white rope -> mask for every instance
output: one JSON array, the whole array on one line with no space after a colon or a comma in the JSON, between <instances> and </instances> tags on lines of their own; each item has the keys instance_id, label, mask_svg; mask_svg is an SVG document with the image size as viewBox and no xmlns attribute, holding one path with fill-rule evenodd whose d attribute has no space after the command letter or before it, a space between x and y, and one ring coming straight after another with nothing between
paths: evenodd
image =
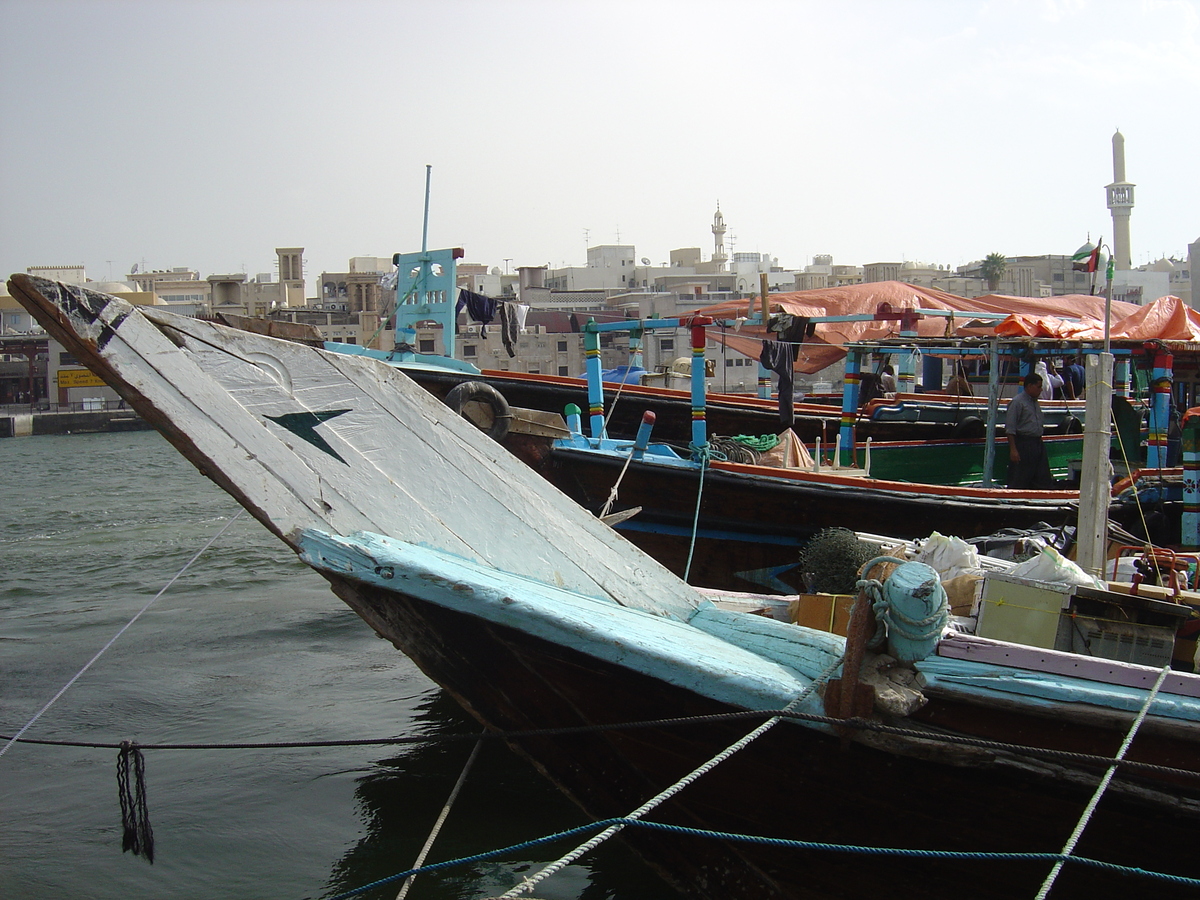
<instances>
[{"instance_id":1,"label":"white rope","mask_svg":"<svg viewBox=\"0 0 1200 900\"><path fill-rule=\"evenodd\" d=\"M241 515L244 510L239 510L220 531L209 540L110 640L12 737L0 750L2 757L17 740L109 649L123 633L131 627L143 613L147 611L184 573Z\"/></svg>"},{"instance_id":2,"label":"white rope","mask_svg":"<svg viewBox=\"0 0 1200 900\"><path fill-rule=\"evenodd\" d=\"M749 744L782 720L780 716L775 716L764 723L625 817L629 819L639 819ZM564 856L528 878L501 896L498 900L513 900L599 845L625 827L623 823L608 828ZM831 675L844 659L844 655L830 664L802 693L789 703L783 712L789 712L800 703Z\"/></svg>"},{"instance_id":3,"label":"white rope","mask_svg":"<svg viewBox=\"0 0 1200 900\"><path fill-rule=\"evenodd\" d=\"M603 507L599 514L599 518L603 518L609 514L617 498L619 487L637 449L636 443L631 448L617 479L612 487Z\"/></svg>"},{"instance_id":4,"label":"white rope","mask_svg":"<svg viewBox=\"0 0 1200 900\"><path fill-rule=\"evenodd\" d=\"M455 801L478 754L483 742L482 737L476 743L435 823L427 840L410 868L418 869L422 866L429 851L436 840L452 806ZM404 900L416 876L415 874L406 878L395 900Z\"/></svg>"},{"instance_id":5,"label":"white rope","mask_svg":"<svg viewBox=\"0 0 1200 900\"><path fill-rule=\"evenodd\" d=\"M1061 852L1063 856L1070 856L1118 767L1115 763L1123 759L1135 736L1149 712L1155 698L1171 669L1169 663L1162 670L1114 759L1114 765L1109 767L1088 804L1074 831ZM1064 860L1059 860L1054 866L1036 896L1036 900L1045 900L1064 864Z\"/></svg>"}]
</instances>

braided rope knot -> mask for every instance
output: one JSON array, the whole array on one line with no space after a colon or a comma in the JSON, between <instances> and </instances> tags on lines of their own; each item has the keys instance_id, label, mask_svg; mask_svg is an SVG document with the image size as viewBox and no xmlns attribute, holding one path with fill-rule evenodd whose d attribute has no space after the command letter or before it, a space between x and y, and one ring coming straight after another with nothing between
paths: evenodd
<instances>
[{"instance_id":1,"label":"braided rope knot","mask_svg":"<svg viewBox=\"0 0 1200 900\"><path fill-rule=\"evenodd\" d=\"M728 456L710 442L699 445L690 442L688 448L692 459L704 466L713 461L727 461Z\"/></svg>"},{"instance_id":2,"label":"braided rope knot","mask_svg":"<svg viewBox=\"0 0 1200 900\"><path fill-rule=\"evenodd\" d=\"M865 646L874 651L895 637L917 644L933 642L939 637L949 620L950 611L945 592L935 574L934 579L896 598L889 598L886 594L883 583L876 579L860 579L855 586L870 604L877 623L876 631ZM914 617L899 607L897 603L900 599L925 602L930 611L926 616ZM864 567L864 572L868 571L878 559Z\"/></svg>"}]
</instances>

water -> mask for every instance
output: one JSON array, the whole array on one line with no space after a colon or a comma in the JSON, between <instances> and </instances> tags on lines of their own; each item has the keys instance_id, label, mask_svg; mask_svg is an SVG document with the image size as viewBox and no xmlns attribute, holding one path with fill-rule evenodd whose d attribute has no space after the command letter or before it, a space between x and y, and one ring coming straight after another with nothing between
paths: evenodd
<instances>
[{"instance_id":1,"label":"water","mask_svg":"<svg viewBox=\"0 0 1200 900\"><path fill-rule=\"evenodd\" d=\"M0 734L13 735L225 525L229 529L29 731L27 738L101 742L188 743L330 740L478 732L479 727L386 641L381 640L330 593L324 581L246 514L231 523L241 507L202 476L155 432L0 439ZM410 866L470 753L469 742L391 747L146 752L149 811L157 845L154 865L122 852L114 751L15 744L0 761L0 895L10 900L52 897L124 898L319 897L365 884ZM430 862L475 854L583 824L587 820L526 764L498 745L487 743L429 858ZM672 894L618 842L611 842L534 890L546 900L647 900ZM497 895L574 845L567 843L416 880L409 898L480 898ZM368 892L370 898L395 897L398 884Z\"/></svg>"}]
</instances>

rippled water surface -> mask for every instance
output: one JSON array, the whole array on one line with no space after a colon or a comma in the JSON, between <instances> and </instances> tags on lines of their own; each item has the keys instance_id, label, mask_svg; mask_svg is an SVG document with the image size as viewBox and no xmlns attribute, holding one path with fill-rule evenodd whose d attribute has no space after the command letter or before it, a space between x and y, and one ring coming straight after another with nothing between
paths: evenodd
<instances>
[{"instance_id":1,"label":"rippled water surface","mask_svg":"<svg viewBox=\"0 0 1200 900\"><path fill-rule=\"evenodd\" d=\"M148 744L335 740L473 733L479 728L392 646L378 638L275 538L245 514L230 524L240 507L187 463L155 432L0 439L0 734L13 735L223 528L229 528L25 734L27 738L108 743L129 739ZM470 753L470 742L402 746L271 750L146 751L149 812L157 845L153 866L122 852L114 750L16 744L0 760L0 898L308 898L358 887L410 866ZM428 861L472 855L582 824L587 820L523 762L498 746L486 745ZM672 896L657 879L618 844L609 845L536 888L537 897L636 900ZM409 898L482 898L504 892L541 861L556 859L571 843L417 880ZM398 884L367 893L366 897L395 897Z\"/></svg>"}]
</instances>

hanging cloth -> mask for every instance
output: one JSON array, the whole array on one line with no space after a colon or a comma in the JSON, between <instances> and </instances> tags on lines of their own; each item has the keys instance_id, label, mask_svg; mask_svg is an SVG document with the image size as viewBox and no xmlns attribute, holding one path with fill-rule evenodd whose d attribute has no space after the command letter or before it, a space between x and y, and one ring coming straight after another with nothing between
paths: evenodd
<instances>
[{"instance_id":1,"label":"hanging cloth","mask_svg":"<svg viewBox=\"0 0 1200 900\"><path fill-rule=\"evenodd\" d=\"M794 420L793 393L794 387L794 368L795 356L799 349L787 343L763 340L759 361L764 367L778 375L778 398L780 422L784 428L790 428Z\"/></svg>"},{"instance_id":2,"label":"hanging cloth","mask_svg":"<svg viewBox=\"0 0 1200 900\"><path fill-rule=\"evenodd\" d=\"M486 337L486 325L492 322L496 316L498 301L483 295L465 289L460 289L456 310L456 314L465 307L471 319L481 324L480 337Z\"/></svg>"},{"instance_id":3,"label":"hanging cloth","mask_svg":"<svg viewBox=\"0 0 1200 900\"><path fill-rule=\"evenodd\" d=\"M518 333L526 333L526 321L530 306L526 304L517 303L512 305L518 329Z\"/></svg>"},{"instance_id":4,"label":"hanging cloth","mask_svg":"<svg viewBox=\"0 0 1200 900\"><path fill-rule=\"evenodd\" d=\"M501 336L504 347L509 357L512 358L516 356L515 346L517 331L515 312L510 304L506 302L501 302L498 311L500 320Z\"/></svg>"}]
</instances>

